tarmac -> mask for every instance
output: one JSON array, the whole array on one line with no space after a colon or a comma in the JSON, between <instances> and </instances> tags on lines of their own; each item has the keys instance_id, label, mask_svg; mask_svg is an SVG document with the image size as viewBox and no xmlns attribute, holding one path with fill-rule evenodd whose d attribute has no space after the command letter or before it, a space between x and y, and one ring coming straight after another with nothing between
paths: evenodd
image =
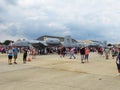
<instances>
[{"instance_id":1,"label":"tarmac","mask_svg":"<svg viewBox=\"0 0 120 90\"><path fill-rule=\"evenodd\" d=\"M69 59L68 55L64 58L60 58L60 56L55 54L53 55L42 55L38 56L30 62L28 62L25 64L23 64L22 59L22 54L19 54L17 61L18 64L8 65L8 62L7 55L3 54L0 54L0 90L120 90L120 76L116 76L117 72L117 68L115 63L115 59L111 59L113 58L111 56L109 60L104 59L106 58L95 53L90 53L89 63L86 63L82 64L80 60L80 54L76 55L76 59Z\"/></svg>"}]
</instances>

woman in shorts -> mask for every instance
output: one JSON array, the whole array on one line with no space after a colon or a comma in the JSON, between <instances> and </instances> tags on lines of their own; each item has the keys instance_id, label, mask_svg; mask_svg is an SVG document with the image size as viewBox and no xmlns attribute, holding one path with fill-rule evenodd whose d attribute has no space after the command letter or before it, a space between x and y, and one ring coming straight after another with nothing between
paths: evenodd
<instances>
[{"instance_id":1,"label":"woman in shorts","mask_svg":"<svg viewBox=\"0 0 120 90\"><path fill-rule=\"evenodd\" d=\"M11 65L12 65L12 63L13 51L11 47L10 47L8 51L8 64Z\"/></svg>"}]
</instances>

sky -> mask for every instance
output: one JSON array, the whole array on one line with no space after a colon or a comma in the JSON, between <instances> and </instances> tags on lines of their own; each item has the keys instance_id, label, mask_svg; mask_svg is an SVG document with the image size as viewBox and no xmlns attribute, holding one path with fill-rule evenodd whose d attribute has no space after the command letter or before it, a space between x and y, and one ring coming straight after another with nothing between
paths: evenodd
<instances>
[{"instance_id":1,"label":"sky","mask_svg":"<svg viewBox=\"0 0 120 90\"><path fill-rule=\"evenodd\" d=\"M0 40L1 42L5 40L17 40L21 38L28 39L35 39L43 35L61 36L63 37L67 35L71 35L71 37L77 40L94 40L107 41L113 43L120 43L120 0L0 0Z\"/></svg>"}]
</instances>

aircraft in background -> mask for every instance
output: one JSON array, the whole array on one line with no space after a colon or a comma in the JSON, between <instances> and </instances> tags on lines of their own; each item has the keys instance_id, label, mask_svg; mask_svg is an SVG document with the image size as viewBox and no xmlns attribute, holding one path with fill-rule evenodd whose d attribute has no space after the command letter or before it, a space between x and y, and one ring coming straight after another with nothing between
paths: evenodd
<instances>
[{"instance_id":1,"label":"aircraft in background","mask_svg":"<svg viewBox=\"0 0 120 90\"><path fill-rule=\"evenodd\" d=\"M44 41L40 40L29 40L21 39L17 41L16 41L11 45L16 46L30 46L31 45L37 47L41 47L39 46L44 47L53 46L57 47L61 46L68 47L79 47L80 45L80 43L73 43L71 37L72 36L66 36L65 35L64 40L62 43L58 38L46 38Z\"/></svg>"},{"instance_id":2,"label":"aircraft in background","mask_svg":"<svg viewBox=\"0 0 120 90\"><path fill-rule=\"evenodd\" d=\"M20 39L16 41L13 43L12 42L12 46L25 47L33 47L31 46L35 47L33 46L38 47L42 46L40 47L54 46L61 46L62 44L59 39L55 38L48 38L44 41L36 40L32 40Z\"/></svg>"},{"instance_id":3,"label":"aircraft in background","mask_svg":"<svg viewBox=\"0 0 120 90\"><path fill-rule=\"evenodd\" d=\"M55 38L48 38L44 41L36 40L31 40L29 41L34 47L35 43L37 45L50 46L61 46L62 45L59 39Z\"/></svg>"}]
</instances>

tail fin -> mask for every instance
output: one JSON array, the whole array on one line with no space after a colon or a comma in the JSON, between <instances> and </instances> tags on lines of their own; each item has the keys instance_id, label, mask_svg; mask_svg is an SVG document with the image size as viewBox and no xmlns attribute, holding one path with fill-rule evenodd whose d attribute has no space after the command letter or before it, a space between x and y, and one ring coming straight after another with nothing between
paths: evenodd
<instances>
[{"instance_id":1,"label":"tail fin","mask_svg":"<svg viewBox=\"0 0 120 90\"><path fill-rule=\"evenodd\" d=\"M67 47L71 47L72 45L72 41L71 36L65 36L64 39L64 46Z\"/></svg>"}]
</instances>

